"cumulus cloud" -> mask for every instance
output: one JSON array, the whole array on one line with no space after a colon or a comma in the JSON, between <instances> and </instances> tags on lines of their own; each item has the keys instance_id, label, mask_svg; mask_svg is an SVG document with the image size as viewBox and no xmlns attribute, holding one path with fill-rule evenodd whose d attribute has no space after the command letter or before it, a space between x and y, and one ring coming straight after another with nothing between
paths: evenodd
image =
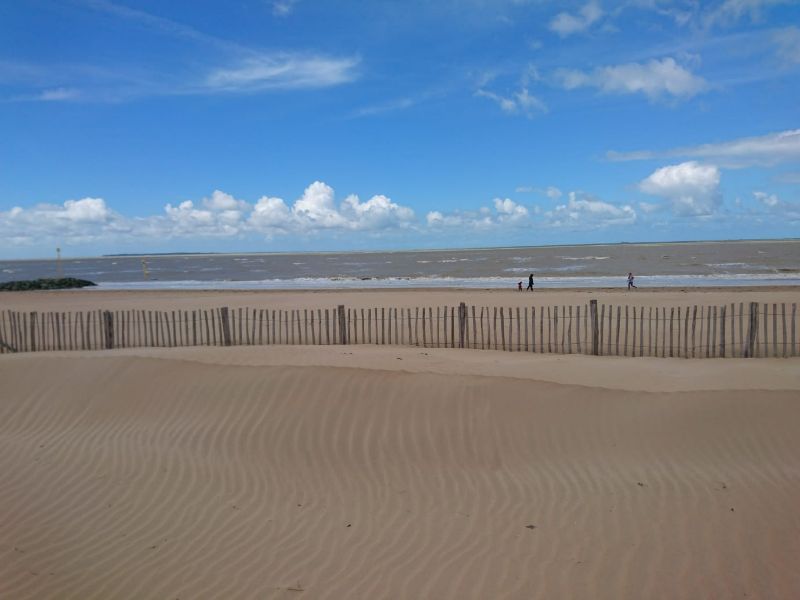
<instances>
[{"instance_id":1,"label":"cumulus cloud","mask_svg":"<svg viewBox=\"0 0 800 600\"><path fill-rule=\"evenodd\" d=\"M504 112L508 114L520 114L530 118L539 114L546 113L548 109L545 103L530 93L527 87L523 86L517 91L508 96L504 96L480 88L475 94L477 96L487 98L495 102L500 108Z\"/></svg>"},{"instance_id":2,"label":"cumulus cloud","mask_svg":"<svg viewBox=\"0 0 800 600\"><path fill-rule=\"evenodd\" d=\"M638 186L643 192L663 198L668 201L674 213L680 216L707 216L713 214L721 203L721 196L719 192L720 172L716 166L700 164L694 161L659 168L641 182Z\"/></svg>"},{"instance_id":3,"label":"cumulus cloud","mask_svg":"<svg viewBox=\"0 0 800 600\"><path fill-rule=\"evenodd\" d=\"M760 191L754 191L753 196L761 206L763 210L752 213L752 216L760 217L766 215L781 222L797 223L800 222L800 203L783 201L777 194Z\"/></svg>"},{"instance_id":4,"label":"cumulus cloud","mask_svg":"<svg viewBox=\"0 0 800 600\"><path fill-rule=\"evenodd\" d=\"M414 222L415 216L413 210L399 205L391 201L388 197L381 195L374 196L362 203L357 195L349 195L342 204L342 213L356 229L365 230L380 230L394 227L407 228Z\"/></svg>"},{"instance_id":5,"label":"cumulus cloud","mask_svg":"<svg viewBox=\"0 0 800 600\"><path fill-rule=\"evenodd\" d=\"M551 226L580 229L633 224L637 217L635 210L630 205L616 205L576 192L569 192L567 203L558 205L552 210L545 213L545 217Z\"/></svg>"},{"instance_id":6,"label":"cumulus cloud","mask_svg":"<svg viewBox=\"0 0 800 600\"><path fill-rule=\"evenodd\" d=\"M690 98L708 89L708 84L703 78L693 74L670 57L659 59L654 59L644 63L630 63L618 65L599 67L589 72L577 70L561 69L556 72L556 78L565 89L570 90L582 87L594 87L605 93L628 94L641 93L652 99L668 96L675 98Z\"/></svg>"},{"instance_id":7,"label":"cumulus cloud","mask_svg":"<svg viewBox=\"0 0 800 600\"><path fill-rule=\"evenodd\" d=\"M497 217L498 221L502 223L509 223L518 222L527 219L529 212L525 206L518 204L510 199L506 198L506 199L495 198L493 201L494 206L498 216Z\"/></svg>"},{"instance_id":8,"label":"cumulus cloud","mask_svg":"<svg viewBox=\"0 0 800 600\"><path fill-rule=\"evenodd\" d=\"M630 205L617 205L606 202L579 192L570 192L566 203L561 204L548 211L542 211L535 205L532 210L507 198L495 198L492 203L493 207L483 207L477 211L456 211L449 213L438 211L430 211L426 217L427 226L434 230L452 228L478 232L492 230L527 227L584 229L612 226L628 225L636 222L636 212Z\"/></svg>"},{"instance_id":9,"label":"cumulus cloud","mask_svg":"<svg viewBox=\"0 0 800 600\"><path fill-rule=\"evenodd\" d=\"M198 202L186 200L176 204L166 203L163 213L141 217L125 217L111 210L102 198L86 198L66 201L62 205L42 204L29 208L15 207L6 212L0 211L0 244L42 243L48 241L81 243L102 240L118 241L123 239L222 238L259 235L270 237L283 234L304 235L326 232L332 233L353 231L376 233L412 227L416 221L413 210L394 202L384 195L376 195L363 202L355 195L348 196L340 205L336 204L333 188L322 182L313 182L290 207L282 198L263 196L254 205L219 190Z\"/></svg>"},{"instance_id":10,"label":"cumulus cloud","mask_svg":"<svg viewBox=\"0 0 800 600\"><path fill-rule=\"evenodd\" d=\"M752 193L756 199L764 205L768 207L773 207L777 206L780 202L778 198L775 194L768 194L764 192L760 191L756 191Z\"/></svg>"},{"instance_id":11,"label":"cumulus cloud","mask_svg":"<svg viewBox=\"0 0 800 600\"><path fill-rule=\"evenodd\" d=\"M560 189L554 186L548 186L545 191L545 195L549 198L555 200L559 199L563 195Z\"/></svg>"},{"instance_id":12,"label":"cumulus cloud","mask_svg":"<svg viewBox=\"0 0 800 600\"><path fill-rule=\"evenodd\" d=\"M705 144L661 151L644 150L624 153L609 151L606 156L611 160L623 161L628 160L643 160L666 157L675 157L698 158L709 160L726 167L769 166L784 162L800 162L800 128L760 136L740 138L724 142Z\"/></svg>"},{"instance_id":13,"label":"cumulus cloud","mask_svg":"<svg viewBox=\"0 0 800 600\"><path fill-rule=\"evenodd\" d=\"M103 199L87 197L79 200L67 200L62 205L48 204L39 204L29 208L16 206L5 212L0 211L0 240L10 244L21 243L34 243L44 238L57 237L66 241L78 242L92 239L98 235L115 235L127 230L128 226L122 217L110 210Z\"/></svg>"},{"instance_id":14,"label":"cumulus cloud","mask_svg":"<svg viewBox=\"0 0 800 600\"><path fill-rule=\"evenodd\" d=\"M550 22L548 26L550 30L562 37L566 37L576 33L579 33L587 30L602 17L603 12L598 2L592 0L588 2L575 14L564 12L557 14Z\"/></svg>"},{"instance_id":15,"label":"cumulus cloud","mask_svg":"<svg viewBox=\"0 0 800 600\"><path fill-rule=\"evenodd\" d=\"M508 198L495 198L492 202L494 209L485 206L476 211L463 211L459 210L444 214L440 211L429 211L426 216L426 223L432 229L455 228L482 231L500 227L523 226L530 224L530 212L528 208Z\"/></svg>"}]
</instances>

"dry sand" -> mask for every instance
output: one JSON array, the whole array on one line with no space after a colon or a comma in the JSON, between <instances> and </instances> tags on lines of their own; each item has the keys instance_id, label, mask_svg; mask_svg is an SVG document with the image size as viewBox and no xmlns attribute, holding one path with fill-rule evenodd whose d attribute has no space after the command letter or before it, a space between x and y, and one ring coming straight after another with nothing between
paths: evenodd
<instances>
[{"instance_id":1,"label":"dry sand","mask_svg":"<svg viewBox=\"0 0 800 600\"><path fill-rule=\"evenodd\" d=\"M184 310L224 306L281 309L325 308L343 304L352 308L385 307L409 308L427 306L457 305L460 301L480 306L513 306L586 304L592 298L601 303L659 306L716 305L755 301L761 303L800 303L800 287L779 287L729 288L641 288L627 293L626 288L606 289L540 289L533 292L519 292L513 289L402 289L350 290L216 291L171 290L111 291L92 289L33 292L0 292L0 310L6 309L22 311L72 311L97 309L114 310L142 309L147 310Z\"/></svg>"},{"instance_id":2,"label":"dry sand","mask_svg":"<svg viewBox=\"0 0 800 600\"><path fill-rule=\"evenodd\" d=\"M357 347L253 347L4 355L0 361L0 599L76 598L187 599L204 598L555 598L596 599L797 598L800 582L800 362L796 360L708 360L632 359L361 346Z\"/></svg>"}]
</instances>

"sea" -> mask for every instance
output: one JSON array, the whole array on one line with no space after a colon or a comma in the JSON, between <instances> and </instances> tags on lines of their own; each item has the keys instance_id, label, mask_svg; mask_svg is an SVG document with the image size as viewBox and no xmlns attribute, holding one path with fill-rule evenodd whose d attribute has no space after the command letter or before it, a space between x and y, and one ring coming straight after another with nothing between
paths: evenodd
<instances>
[{"instance_id":1,"label":"sea","mask_svg":"<svg viewBox=\"0 0 800 600\"><path fill-rule=\"evenodd\" d=\"M767 241L734 241L484 248L355 252L125 255L39 260L0 260L0 282L62 276L86 279L99 284L97 289L122 290L147 289L237 289L416 288L516 288L519 281L526 287L529 274L533 274L536 288L598 288L625 287L628 272L632 272L639 287L800 286L800 240L771 240Z\"/></svg>"}]
</instances>

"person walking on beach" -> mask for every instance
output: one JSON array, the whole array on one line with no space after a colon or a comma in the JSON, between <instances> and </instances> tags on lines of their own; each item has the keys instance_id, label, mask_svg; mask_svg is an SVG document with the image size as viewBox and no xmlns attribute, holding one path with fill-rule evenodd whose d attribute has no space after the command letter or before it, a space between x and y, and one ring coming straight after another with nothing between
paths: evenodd
<instances>
[{"instance_id":1,"label":"person walking on beach","mask_svg":"<svg viewBox=\"0 0 800 600\"><path fill-rule=\"evenodd\" d=\"M627 278L628 288L626 289L630 290L631 288L638 289L634 284L634 277L630 271Z\"/></svg>"},{"instance_id":2,"label":"person walking on beach","mask_svg":"<svg viewBox=\"0 0 800 600\"><path fill-rule=\"evenodd\" d=\"M532 272L529 276L527 290L529 291L533 291L534 287L533 276Z\"/></svg>"}]
</instances>

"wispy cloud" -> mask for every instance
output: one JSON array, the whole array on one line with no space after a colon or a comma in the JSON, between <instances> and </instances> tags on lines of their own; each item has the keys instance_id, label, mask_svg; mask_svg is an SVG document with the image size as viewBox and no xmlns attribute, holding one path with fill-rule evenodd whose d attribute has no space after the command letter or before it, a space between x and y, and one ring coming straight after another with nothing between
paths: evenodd
<instances>
[{"instance_id":1,"label":"wispy cloud","mask_svg":"<svg viewBox=\"0 0 800 600\"><path fill-rule=\"evenodd\" d=\"M562 12L556 15L549 23L549 29L562 37L566 37L587 30L603 16L603 11L598 2L591 0L581 7L576 14L566 12Z\"/></svg>"},{"instance_id":2,"label":"wispy cloud","mask_svg":"<svg viewBox=\"0 0 800 600\"><path fill-rule=\"evenodd\" d=\"M800 64L800 28L792 26L776 31L773 35L773 39L777 47L778 56L787 63L792 64Z\"/></svg>"},{"instance_id":3,"label":"wispy cloud","mask_svg":"<svg viewBox=\"0 0 800 600\"><path fill-rule=\"evenodd\" d=\"M299 0L274 0L272 3L272 9L273 15L280 17L285 17L291 14L295 6Z\"/></svg>"},{"instance_id":4,"label":"wispy cloud","mask_svg":"<svg viewBox=\"0 0 800 600\"><path fill-rule=\"evenodd\" d=\"M703 24L707 27L718 25L730 25L748 17L751 21L758 21L763 17L767 8L771 6L790 3L793 0L723 0L720 4L708 9L703 16Z\"/></svg>"},{"instance_id":5,"label":"wispy cloud","mask_svg":"<svg viewBox=\"0 0 800 600\"><path fill-rule=\"evenodd\" d=\"M42 91L37 97L38 100L45 101L61 101L74 100L80 98L80 93L77 89L60 87L58 88L50 89Z\"/></svg>"},{"instance_id":6,"label":"wispy cloud","mask_svg":"<svg viewBox=\"0 0 800 600\"><path fill-rule=\"evenodd\" d=\"M358 77L357 68L360 59L354 57L336 58L321 56L309 56L281 53L274 55L265 54L257 58L248 58L233 66L212 71L205 80L205 87L210 90L240 91L274 89L308 89L334 86L352 81Z\"/></svg>"},{"instance_id":7,"label":"wispy cloud","mask_svg":"<svg viewBox=\"0 0 800 600\"><path fill-rule=\"evenodd\" d=\"M675 98L690 98L708 89L709 85L702 77L695 75L670 57L658 60L654 59L643 63L631 63L599 67L590 72L568 69L561 69L556 72L556 78L564 89L571 90L583 87L594 87L605 93L628 94L642 93L652 99L669 96Z\"/></svg>"},{"instance_id":8,"label":"wispy cloud","mask_svg":"<svg viewBox=\"0 0 800 600\"><path fill-rule=\"evenodd\" d=\"M352 113L351 117L368 117L407 109L416 105L419 101L410 97L406 97L392 100L382 103L366 106L358 109Z\"/></svg>"},{"instance_id":9,"label":"wispy cloud","mask_svg":"<svg viewBox=\"0 0 800 600\"><path fill-rule=\"evenodd\" d=\"M670 149L662 151L644 150L629 152L608 151L607 158L614 161L644 160L677 157L712 160L722 166L731 167L764 166L772 166L780 163L800 161L800 128L760 136L740 138L724 142L711 143Z\"/></svg>"},{"instance_id":10,"label":"wispy cloud","mask_svg":"<svg viewBox=\"0 0 800 600\"><path fill-rule=\"evenodd\" d=\"M188 25L107 0L79 0L80 3L89 8L120 18L135 22L148 29L168 36L186 39L216 46L223 49L245 52L250 52L249 48L222 38L202 32Z\"/></svg>"},{"instance_id":11,"label":"wispy cloud","mask_svg":"<svg viewBox=\"0 0 800 600\"><path fill-rule=\"evenodd\" d=\"M503 96L487 90L480 89L475 92L475 96L486 98L495 102L503 112L513 115L520 114L525 116L531 118L539 114L546 113L548 109L544 102L529 92L528 88L523 86L508 96Z\"/></svg>"},{"instance_id":12,"label":"wispy cloud","mask_svg":"<svg viewBox=\"0 0 800 600\"><path fill-rule=\"evenodd\" d=\"M279 90L297 90L326 88L350 82L358 78L359 56L333 56L311 51L271 51L250 47L202 32L191 26L108 0L76 0L84 7L134 24L150 32L193 43L191 59L172 61L169 68L157 62L147 65L115 64L111 66L98 64L35 64L0 60L0 78L14 83L20 90L15 96L5 98L12 101L59 101L116 102L150 96L191 95Z\"/></svg>"}]
</instances>

